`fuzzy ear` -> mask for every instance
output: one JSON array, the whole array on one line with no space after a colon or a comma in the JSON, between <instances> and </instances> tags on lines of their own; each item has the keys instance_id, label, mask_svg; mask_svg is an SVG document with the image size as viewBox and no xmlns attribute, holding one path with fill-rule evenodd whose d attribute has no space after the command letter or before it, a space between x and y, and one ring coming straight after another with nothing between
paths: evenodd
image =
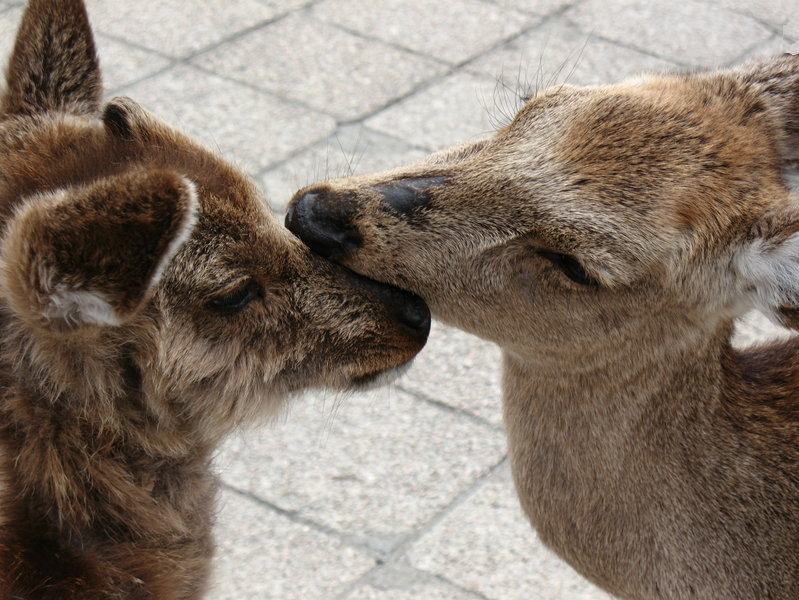
<instances>
[{"instance_id":1,"label":"fuzzy ear","mask_svg":"<svg viewBox=\"0 0 799 600\"><path fill-rule=\"evenodd\" d=\"M764 216L756 223L747 239L737 253L733 261L734 267L743 284L744 293L753 295L754 306L776 323L789 328L799 329L799 206L795 205L776 212L771 212Z\"/></svg>"},{"instance_id":2,"label":"fuzzy ear","mask_svg":"<svg viewBox=\"0 0 799 600\"><path fill-rule=\"evenodd\" d=\"M0 252L2 259L2 289L13 311L31 324L61 325L73 328L89 325L113 326L121 324L140 309L161 277L164 269L193 231L197 219L198 203L194 184L176 173L168 171L140 171L97 181L88 187L74 188L34 197L27 201L10 222Z\"/></svg>"},{"instance_id":3,"label":"fuzzy ear","mask_svg":"<svg viewBox=\"0 0 799 600\"><path fill-rule=\"evenodd\" d=\"M7 71L7 89L2 102L2 114L33 114L48 111L62 111L80 114L92 114L98 111L102 93L101 76L92 33L83 0L30 0L26 9Z\"/></svg>"}]
</instances>

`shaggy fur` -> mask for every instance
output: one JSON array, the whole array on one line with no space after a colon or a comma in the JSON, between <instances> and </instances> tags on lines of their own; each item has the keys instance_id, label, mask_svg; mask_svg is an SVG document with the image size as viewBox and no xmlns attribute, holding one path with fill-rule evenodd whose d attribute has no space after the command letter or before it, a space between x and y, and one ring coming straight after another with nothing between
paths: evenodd
<instances>
[{"instance_id":1,"label":"shaggy fur","mask_svg":"<svg viewBox=\"0 0 799 600\"><path fill-rule=\"evenodd\" d=\"M799 56L719 72L645 76L613 86L555 87L532 98L507 126L489 138L439 153L420 164L385 173L336 180L299 191L288 215L288 225L314 249L362 273L412 289L424 297L439 318L499 344L504 350L504 407L514 479L523 508L542 539L581 573L619 598L642 600L702 598L715 600L796 599L799 594L799 341L736 352L730 343L734 319L755 306L786 326L799 327L799 199L784 186L781 169L799 157Z\"/></svg>"},{"instance_id":2,"label":"shaggy fur","mask_svg":"<svg viewBox=\"0 0 799 600\"><path fill-rule=\"evenodd\" d=\"M196 600L204 594L209 566L216 480L210 469L211 453L223 437L240 423L275 413L287 395L309 386L355 387L365 385L411 359L426 341L430 314L420 299L394 288L366 280L318 258L275 221L249 181L240 173L123 97L102 106L100 72L85 10L81 0L30 0L14 50L0 110L0 534L0 597L4 600Z\"/></svg>"}]
</instances>

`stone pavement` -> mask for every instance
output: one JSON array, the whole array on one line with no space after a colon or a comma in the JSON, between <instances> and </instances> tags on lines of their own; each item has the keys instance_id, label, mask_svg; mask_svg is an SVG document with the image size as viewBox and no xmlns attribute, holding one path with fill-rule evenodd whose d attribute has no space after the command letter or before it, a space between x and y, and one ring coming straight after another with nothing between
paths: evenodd
<instances>
[{"instance_id":1,"label":"stone pavement","mask_svg":"<svg viewBox=\"0 0 799 600\"><path fill-rule=\"evenodd\" d=\"M388 168L411 161L451 143L488 134L515 111L519 88L566 81L578 84L612 82L636 72L730 65L751 57L778 54L799 39L799 0L88 0L110 95L128 94L242 166L261 183L276 212L281 213L295 188L330 176ZM220 502L215 600L274 600L583 600L607 598L542 546L521 515L509 476L500 406L498 351L493 345L437 324L428 345L408 375L387 389L367 395L308 394L276 423L236 436L219 454L218 465L224 484ZM0 0L0 52L8 52L21 12L21 1ZM780 333L755 315L740 328L743 341Z\"/></svg>"}]
</instances>

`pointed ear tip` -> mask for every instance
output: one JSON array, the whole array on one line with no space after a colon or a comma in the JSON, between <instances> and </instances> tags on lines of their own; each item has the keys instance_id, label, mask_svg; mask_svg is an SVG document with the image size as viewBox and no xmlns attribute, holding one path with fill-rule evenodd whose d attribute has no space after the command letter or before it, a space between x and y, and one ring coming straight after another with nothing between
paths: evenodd
<instances>
[{"instance_id":1,"label":"pointed ear tip","mask_svg":"<svg viewBox=\"0 0 799 600\"><path fill-rule=\"evenodd\" d=\"M102 120L106 127L110 130L113 135L126 141L132 141L137 137L138 123L148 115L147 111L139 103L127 96L115 96L106 103L102 111Z\"/></svg>"},{"instance_id":2,"label":"pointed ear tip","mask_svg":"<svg viewBox=\"0 0 799 600\"><path fill-rule=\"evenodd\" d=\"M2 110L7 114L34 114L52 111L96 115L99 110L103 93L102 80L93 32L83 0L30 0L25 8L6 67L6 84L3 95ZM35 86L37 94L29 93Z\"/></svg>"},{"instance_id":3,"label":"pointed ear tip","mask_svg":"<svg viewBox=\"0 0 799 600\"><path fill-rule=\"evenodd\" d=\"M126 179L130 192L123 201L140 202L144 199L147 203L151 203L154 207L165 203L179 213L184 212L196 213L199 209L199 195L197 182L175 170L165 169L153 169L131 174Z\"/></svg>"},{"instance_id":4,"label":"pointed ear tip","mask_svg":"<svg viewBox=\"0 0 799 600\"><path fill-rule=\"evenodd\" d=\"M194 181L184 176L180 176L181 192L181 198L184 203L184 213L180 221L179 231L172 245L179 247L187 240L194 230L199 220L200 206L198 187Z\"/></svg>"},{"instance_id":5,"label":"pointed ear tip","mask_svg":"<svg viewBox=\"0 0 799 600\"><path fill-rule=\"evenodd\" d=\"M179 237L186 238L190 235L198 222L200 210L200 204L198 188L197 184L191 179L185 176L179 176L178 183L178 190L180 207L179 210L183 212L180 222L180 230Z\"/></svg>"}]
</instances>

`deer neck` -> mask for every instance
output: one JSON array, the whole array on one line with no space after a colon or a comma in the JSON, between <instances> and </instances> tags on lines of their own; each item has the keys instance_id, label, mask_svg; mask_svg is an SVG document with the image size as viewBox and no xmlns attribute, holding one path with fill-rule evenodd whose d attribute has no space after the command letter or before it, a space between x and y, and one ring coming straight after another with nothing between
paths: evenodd
<instances>
[{"instance_id":1,"label":"deer neck","mask_svg":"<svg viewBox=\"0 0 799 600\"><path fill-rule=\"evenodd\" d=\"M721 320L711 325L676 314L645 323L632 323L604 339L592 340L577 345L519 348L503 348L505 377L504 388L509 411L506 415L511 422L527 413L545 420L551 415L561 419L572 417L588 420L593 429L604 424L615 430L626 421L642 413L651 413L653 405L659 407L657 412L672 422L687 410L692 417L704 409L712 412L714 403L720 396L720 377L724 376L724 357L731 353L730 342L733 326L732 320Z\"/></svg>"},{"instance_id":2,"label":"deer neck","mask_svg":"<svg viewBox=\"0 0 799 600\"><path fill-rule=\"evenodd\" d=\"M523 507L542 538L585 575L613 589L615 584L603 578L602 573L617 572L624 578L624 556L629 558L630 577L645 566L647 558L634 551L636 545L658 547L667 554L670 541L656 541L659 526L672 521L677 505L652 498L653 490L667 497L690 497L695 490L690 480L691 473L683 467L687 455L703 456L714 455L712 431L721 400L724 356L730 354L731 321L709 328L676 316L647 328L631 327L610 339L599 341L578 355L567 349L551 348L544 352L520 349L504 349L504 406L513 474ZM658 562L669 563L665 558L651 556L653 570ZM594 559L598 555L606 556L612 567ZM604 544L603 552L597 552L596 543Z\"/></svg>"}]
</instances>

